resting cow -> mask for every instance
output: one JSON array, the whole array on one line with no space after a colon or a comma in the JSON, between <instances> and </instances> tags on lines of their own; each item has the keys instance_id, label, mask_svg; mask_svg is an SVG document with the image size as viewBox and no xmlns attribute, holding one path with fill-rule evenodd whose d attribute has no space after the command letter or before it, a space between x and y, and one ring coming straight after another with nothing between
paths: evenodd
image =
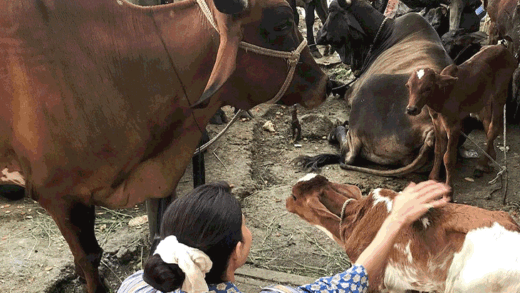
<instances>
[{"instance_id":1,"label":"resting cow","mask_svg":"<svg viewBox=\"0 0 520 293\"><path fill-rule=\"evenodd\" d=\"M430 68L420 68L412 73L406 85L409 90L409 102L406 108L406 113L410 115L418 115L425 105L433 121L435 132L435 152L434 165L429 177L429 179L440 180L440 170L443 162L446 169L446 184L452 187L452 176L457 158L457 147L462 125L462 120L472 113L478 113L478 117L482 120L487 139L486 152L495 160L496 154L494 147L494 141L502 129L503 121L503 107L506 102L509 83L512 75L518 64L513 55L502 45L485 46L479 53L460 65L449 65L439 73ZM483 154L475 171L480 175L489 168L489 158Z\"/></svg>"},{"instance_id":2,"label":"resting cow","mask_svg":"<svg viewBox=\"0 0 520 293\"><path fill-rule=\"evenodd\" d=\"M320 155L309 158L303 158L305 166L338 163L344 168L385 176L401 175L421 169L428 162L428 156L432 153L434 141L434 131L430 117L425 111L416 116L408 116L403 110L408 102L408 93L405 84L413 70L418 67L430 67L439 71L453 62L445 51L438 35L423 17L415 13L409 13L395 19L387 19L379 12L361 0L335 0L330 5L328 18L320 33L319 44L331 44L340 55L343 62L351 66L352 71L361 73L346 95L350 105L350 118L346 127L341 126L336 129L332 138L339 140L341 155ZM380 165L405 166L396 170L383 171L351 166L359 156Z\"/></svg>"},{"instance_id":3,"label":"resting cow","mask_svg":"<svg viewBox=\"0 0 520 293\"><path fill-rule=\"evenodd\" d=\"M429 211L423 218L401 231L391 252L381 278L370 284L370 292L404 292L410 290L433 292L483 292L520 292L520 253L518 249L520 242L520 228L507 212L499 211L491 211L467 205L449 203L447 206ZM288 211L296 214L309 223L323 230L345 250L353 264L369 244L392 209L393 198L399 193L386 189L375 189L367 196L363 197L357 186L330 182L322 175L308 174L293 186L291 196L286 199L286 206Z\"/></svg>"},{"instance_id":4,"label":"resting cow","mask_svg":"<svg viewBox=\"0 0 520 293\"><path fill-rule=\"evenodd\" d=\"M0 12L0 102L0 168L21 172L25 178L26 192L43 206L54 219L73 253L77 273L85 279L88 292L106 292L99 279L98 267L102 251L94 235L94 205L116 208L132 207L146 199L165 197L173 193L190 160L208 121L221 106L228 104L245 110L271 99L290 105L297 103L307 107L318 106L326 97L327 77L318 67L294 24L292 11L286 0L244 1L211 0L205 1L186 0L178 3L147 7L137 6L122 0L13 1L2 0ZM200 6L208 8L206 16Z\"/></svg>"}]
</instances>

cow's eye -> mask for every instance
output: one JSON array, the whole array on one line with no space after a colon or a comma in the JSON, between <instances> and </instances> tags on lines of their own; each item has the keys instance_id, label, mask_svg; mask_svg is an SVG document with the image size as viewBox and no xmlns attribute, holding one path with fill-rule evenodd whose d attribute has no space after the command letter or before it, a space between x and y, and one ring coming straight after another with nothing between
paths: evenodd
<instances>
[{"instance_id":1,"label":"cow's eye","mask_svg":"<svg viewBox=\"0 0 520 293\"><path fill-rule=\"evenodd\" d=\"M291 195L294 201L295 200L296 202L297 199L295 195L293 194L291 194Z\"/></svg>"},{"instance_id":2,"label":"cow's eye","mask_svg":"<svg viewBox=\"0 0 520 293\"><path fill-rule=\"evenodd\" d=\"M288 29L292 27L292 21L290 20L286 20L274 26L273 30L276 32L280 32Z\"/></svg>"}]
</instances>

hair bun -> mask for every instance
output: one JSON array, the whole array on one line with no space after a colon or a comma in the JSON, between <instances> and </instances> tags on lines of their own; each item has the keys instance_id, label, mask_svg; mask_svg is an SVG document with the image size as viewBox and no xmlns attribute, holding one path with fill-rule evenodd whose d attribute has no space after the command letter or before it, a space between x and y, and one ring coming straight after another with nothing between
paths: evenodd
<instances>
[{"instance_id":1,"label":"hair bun","mask_svg":"<svg viewBox=\"0 0 520 293\"><path fill-rule=\"evenodd\" d=\"M149 257L145 264L143 277L144 281L156 289L162 292L169 292L174 291L181 288L183 283L185 279L185 275L182 271L177 264L168 264L163 261L159 255L154 255Z\"/></svg>"}]
</instances>

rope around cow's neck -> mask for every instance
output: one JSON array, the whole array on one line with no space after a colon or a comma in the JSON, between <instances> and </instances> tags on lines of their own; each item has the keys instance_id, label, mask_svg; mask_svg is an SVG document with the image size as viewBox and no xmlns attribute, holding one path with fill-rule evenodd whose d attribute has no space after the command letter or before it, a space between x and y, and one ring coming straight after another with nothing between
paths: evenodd
<instances>
[{"instance_id":1,"label":"rope around cow's neck","mask_svg":"<svg viewBox=\"0 0 520 293\"><path fill-rule=\"evenodd\" d=\"M369 50L367 55L363 62L363 64L361 68L361 72L359 76L364 73L368 64L369 56L370 58L373 48L373 47L377 40L384 25L389 18L385 17L385 18L382 22L370 46L369 45ZM348 87L358 79L358 77L354 77L354 79L348 83L332 90L338 90L344 87Z\"/></svg>"},{"instance_id":2,"label":"rope around cow's neck","mask_svg":"<svg viewBox=\"0 0 520 293\"><path fill-rule=\"evenodd\" d=\"M248 52L251 52L272 57L285 58L287 61L289 67L289 71L285 80L279 91L272 99L267 102L273 104L279 101L285 93L291 82L301 53L307 44L306 38L305 38L293 52L279 51L261 47L242 41L239 46ZM238 118L243 111L244 110L240 109L222 131L209 141L197 149L193 155L197 155L204 151L223 135ZM220 33L209 8L204 0L196 0L199 6L206 17L215 30Z\"/></svg>"},{"instance_id":3,"label":"rope around cow's neck","mask_svg":"<svg viewBox=\"0 0 520 293\"><path fill-rule=\"evenodd\" d=\"M500 169L496 176L493 180L489 181L488 184L495 184L499 177L502 177L503 174L505 178L504 189L503 204L506 205L507 191L507 184L508 186L507 177L507 156L506 123L506 105L504 105L503 110L503 138L504 166L501 165L494 159L485 151L473 140L467 135L461 131L461 133L465 138L471 142L492 162L497 165Z\"/></svg>"},{"instance_id":4,"label":"rope around cow's neck","mask_svg":"<svg viewBox=\"0 0 520 293\"><path fill-rule=\"evenodd\" d=\"M345 201L342 206L340 216L339 229L339 233L341 233L341 228L343 223L343 219L345 215L345 210L349 202L355 200L351 198ZM341 234L340 237L341 239Z\"/></svg>"},{"instance_id":5,"label":"rope around cow's neck","mask_svg":"<svg viewBox=\"0 0 520 293\"><path fill-rule=\"evenodd\" d=\"M307 40L304 38L300 44L295 50L291 52L274 50L262 47L242 41L239 46L247 52L251 52L267 56L287 59L289 70L286 79L277 94L270 100L265 103L274 103L278 102L285 93L291 82L301 53L307 44ZM209 8L204 0L196 0L205 16L217 32L220 33Z\"/></svg>"},{"instance_id":6,"label":"rope around cow's neck","mask_svg":"<svg viewBox=\"0 0 520 293\"><path fill-rule=\"evenodd\" d=\"M373 48L378 39L384 25L389 18L387 17L385 17L380 26L370 46L369 45L369 50L365 59L362 66L361 73L363 73L365 69L366 66L368 66L369 59L372 53Z\"/></svg>"}]
</instances>

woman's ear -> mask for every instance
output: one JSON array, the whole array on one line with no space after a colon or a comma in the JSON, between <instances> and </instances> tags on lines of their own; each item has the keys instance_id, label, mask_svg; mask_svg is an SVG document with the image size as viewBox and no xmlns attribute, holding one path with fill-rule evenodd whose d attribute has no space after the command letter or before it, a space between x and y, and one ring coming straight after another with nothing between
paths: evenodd
<instances>
[{"instance_id":1,"label":"woman's ear","mask_svg":"<svg viewBox=\"0 0 520 293\"><path fill-rule=\"evenodd\" d=\"M237 262L240 259L244 252L244 243L241 241L239 241L236 246L233 252L232 257L233 259L234 257Z\"/></svg>"}]
</instances>

